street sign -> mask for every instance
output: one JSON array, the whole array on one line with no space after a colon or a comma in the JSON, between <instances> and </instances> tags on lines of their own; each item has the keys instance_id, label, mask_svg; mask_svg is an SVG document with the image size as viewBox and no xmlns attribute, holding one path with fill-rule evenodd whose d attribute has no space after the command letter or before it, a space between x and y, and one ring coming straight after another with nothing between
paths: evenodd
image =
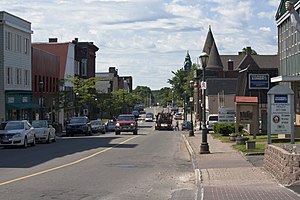
<instances>
[{"instance_id":1,"label":"street sign","mask_svg":"<svg viewBox=\"0 0 300 200\"><path fill-rule=\"evenodd\" d=\"M232 108L219 108L218 115L218 123L222 124L226 124L235 123L235 110Z\"/></svg>"},{"instance_id":2,"label":"street sign","mask_svg":"<svg viewBox=\"0 0 300 200\"><path fill-rule=\"evenodd\" d=\"M291 125L292 127L291 120L291 106L290 101L287 94L275 94L272 99L271 106L271 134L291 134Z\"/></svg>"},{"instance_id":3,"label":"street sign","mask_svg":"<svg viewBox=\"0 0 300 200\"><path fill-rule=\"evenodd\" d=\"M269 74L249 74L249 89L269 89Z\"/></svg>"},{"instance_id":4,"label":"street sign","mask_svg":"<svg viewBox=\"0 0 300 200\"><path fill-rule=\"evenodd\" d=\"M207 85L205 81L201 81L200 86L202 90L203 90L207 89Z\"/></svg>"}]
</instances>

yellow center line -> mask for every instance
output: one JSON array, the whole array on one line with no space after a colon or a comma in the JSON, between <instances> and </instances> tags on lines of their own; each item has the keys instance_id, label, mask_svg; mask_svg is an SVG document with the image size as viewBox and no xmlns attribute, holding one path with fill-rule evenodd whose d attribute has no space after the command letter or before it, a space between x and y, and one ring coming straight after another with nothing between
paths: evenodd
<instances>
[{"instance_id":1,"label":"yellow center line","mask_svg":"<svg viewBox=\"0 0 300 200\"><path fill-rule=\"evenodd\" d=\"M137 137L139 136L134 136L120 143L108 148L102 150L90 155L77 160L69 163L65 164L52 168L50 168L46 170L41 171L36 173L21 177L4 182L0 182L0 186L7 185L7 184L15 182L26 179L40 175L56 170L64 168L69 166L74 165L78 163L86 160L90 158L94 157L99 154L103 153L112 149L122 144L124 144Z\"/></svg>"}]
</instances>

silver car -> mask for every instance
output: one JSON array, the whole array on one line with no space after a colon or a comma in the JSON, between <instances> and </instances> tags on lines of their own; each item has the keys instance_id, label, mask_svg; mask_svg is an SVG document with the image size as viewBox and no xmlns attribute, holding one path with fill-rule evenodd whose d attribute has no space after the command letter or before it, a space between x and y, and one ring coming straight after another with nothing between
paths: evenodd
<instances>
[{"instance_id":1,"label":"silver car","mask_svg":"<svg viewBox=\"0 0 300 200\"><path fill-rule=\"evenodd\" d=\"M0 146L4 147L9 146L22 146L26 149L30 143L33 147L34 146L36 141L35 138L35 130L27 120L19 120L17 121L8 121L4 129L5 130L0 130Z\"/></svg>"},{"instance_id":2,"label":"silver car","mask_svg":"<svg viewBox=\"0 0 300 200\"><path fill-rule=\"evenodd\" d=\"M54 127L52 125L48 124L48 121L46 120L34 120L33 122L32 120L32 125L35 129L35 133L36 139L37 142L41 142L50 143L51 141L55 142L56 140L56 131Z\"/></svg>"}]
</instances>

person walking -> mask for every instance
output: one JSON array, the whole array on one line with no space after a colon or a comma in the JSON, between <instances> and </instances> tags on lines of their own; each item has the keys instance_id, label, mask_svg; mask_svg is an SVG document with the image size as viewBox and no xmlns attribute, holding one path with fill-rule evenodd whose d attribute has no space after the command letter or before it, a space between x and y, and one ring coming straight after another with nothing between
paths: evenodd
<instances>
[{"instance_id":1,"label":"person walking","mask_svg":"<svg viewBox=\"0 0 300 200\"><path fill-rule=\"evenodd\" d=\"M177 120L175 126L175 131L179 131L179 122Z\"/></svg>"}]
</instances>

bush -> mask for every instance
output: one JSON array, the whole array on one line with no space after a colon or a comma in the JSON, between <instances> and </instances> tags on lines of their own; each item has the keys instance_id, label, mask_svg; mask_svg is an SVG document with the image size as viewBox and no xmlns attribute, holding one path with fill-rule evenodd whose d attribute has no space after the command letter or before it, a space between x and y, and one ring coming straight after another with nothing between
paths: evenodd
<instances>
[{"instance_id":1,"label":"bush","mask_svg":"<svg viewBox=\"0 0 300 200\"><path fill-rule=\"evenodd\" d=\"M214 129L213 129L215 133L218 133L223 135L224 136L229 136L229 134L234 133L235 133L235 125L237 124L233 123L231 124L216 124L214 125ZM243 129L243 126L241 125L239 125L239 131L240 133Z\"/></svg>"}]
</instances>

